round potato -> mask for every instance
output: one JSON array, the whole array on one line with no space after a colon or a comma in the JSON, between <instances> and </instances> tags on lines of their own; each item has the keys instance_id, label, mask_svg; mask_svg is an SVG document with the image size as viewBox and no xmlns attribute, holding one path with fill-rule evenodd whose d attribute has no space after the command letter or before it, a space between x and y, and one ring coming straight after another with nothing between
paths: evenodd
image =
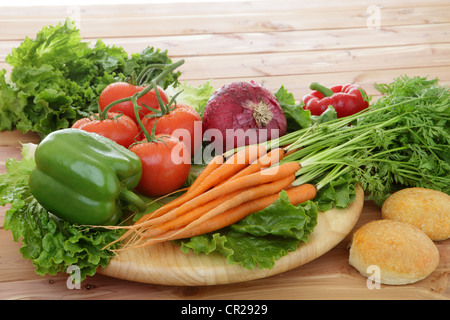
<instances>
[{"instance_id":1,"label":"round potato","mask_svg":"<svg viewBox=\"0 0 450 320\"><path fill-rule=\"evenodd\" d=\"M413 187L404 189L396 192L387 199L382 206L382 218L409 223L417 227L427 234L431 240L436 241L448 239L450 236L450 196L442 192L430 189Z\"/></svg>"}]
</instances>

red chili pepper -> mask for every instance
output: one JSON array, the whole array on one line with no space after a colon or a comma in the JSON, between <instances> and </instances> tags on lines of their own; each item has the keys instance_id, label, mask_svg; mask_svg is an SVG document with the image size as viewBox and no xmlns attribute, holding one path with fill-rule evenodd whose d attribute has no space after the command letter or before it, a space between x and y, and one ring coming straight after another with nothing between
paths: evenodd
<instances>
[{"instance_id":1,"label":"red chili pepper","mask_svg":"<svg viewBox=\"0 0 450 320\"><path fill-rule=\"evenodd\" d=\"M357 85L337 85L330 88L325 87L315 82L310 85L310 89L314 91L303 98L304 106L304 110L310 110L311 115L321 115L330 105L333 106L339 118L351 115L363 110L369 106L367 95L361 87Z\"/></svg>"}]
</instances>

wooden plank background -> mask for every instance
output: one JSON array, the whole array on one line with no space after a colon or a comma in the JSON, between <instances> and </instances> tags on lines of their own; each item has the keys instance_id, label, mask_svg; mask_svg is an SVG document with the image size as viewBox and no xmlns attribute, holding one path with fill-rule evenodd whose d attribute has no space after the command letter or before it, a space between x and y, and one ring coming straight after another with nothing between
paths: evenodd
<instances>
[{"instance_id":1,"label":"wooden plank background","mask_svg":"<svg viewBox=\"0 0 450 320\"><path fill-rule=\"evenodd\" d=\"M4 58L27 36L32 37L45 25L59 23L69 16L76 21L85 40L94 42L100 37L108 44L120 45L130 53L138 52L149 45L167 50L173 59L186 59L186 63L179 69L183 72L182 80L195 84L201 84L208 80L216 87L237 79L248 80L252 79L264 84L270 89L277 90L282 83L299 99L308 92L309 83L318 79L326 85L338 83L359 83L368 89L369 94L377 94L373 87L374 82L388 81L401 74L420 75L440 78L443 83L450 83L450 46L448 42L450 26L450 2L443 0L425 2L421 1L313 1L231 1L229 6L224 2L170 4L91 6L54 6L44 7L40 10L33 7L8 7L0 11L0 68L10 69ZM379 10L379 25L372 25L374 10Z\"/></svg>"},{"instance_id":2,"label":"wooden plank background","mask_svg":"<svg viewBox=\"0 0 450 320\"><path fill-rule=\"evenodd\" d=\"M11 70L4 58L27 37L33 37L45 25L54 25L70 17L76 21L84 40L94 42L100 37L105 43L121 46L130 53L138 52L149 45L167 50L172 60L185 59L180 80L200 85L209 79L215 87L237 80L256 80L275 92L282 84L299 99L308 92L311 81L319 81L325 85L344 83L359 83L372 95L378 95L373 83L390 82L399 75L438 77L443 84L450 84L450 2L446 0L379 0L317 1L295 0L271 1L262 0L212 1L207 2L159 3L128 5L96 5L16 6L0 7L0 69ZM225 285L206 287L173 287L135 283L97 275L83 282L81 290L67 290L67 274L42 277L35 274L32 265L18 254L19 244L12 241L11 233L0 228L0 299L263 299L450 299L449 279L450 267L450 245L449 240L437 243L441 256L440 266L430 277L413 285L403 286L382 286L380 290L369 290L366 286L366 279L348 264L348 245L350 236L325 255L306 265L276 276L235 285ZM20 158L19 142L38 141L34 134L23 135L17 132L0 132L0 174L5 172L4 163L8 157ZM368 200L357 227L368 221L380 218L379 208ZM0 207L0 222L2 226L6 208Z\"/></svg>"}]
</instances>

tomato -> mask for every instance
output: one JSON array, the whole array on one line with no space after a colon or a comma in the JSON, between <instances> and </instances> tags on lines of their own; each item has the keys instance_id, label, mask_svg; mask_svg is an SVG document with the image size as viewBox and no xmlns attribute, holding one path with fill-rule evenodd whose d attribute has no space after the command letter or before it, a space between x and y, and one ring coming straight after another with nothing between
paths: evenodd
<instances>
[{"instance_id":1,"label":"tomato","mask_svg":"<svg viewBox=\"0 0 450 320\"><path fill-rule=\"evenodd\" d=\"M202 142L202 130L201 117L195 109L185 104L176 104L176 108L165 115L157 118L156 123L155 134L163 134L174 135L186 144L191 155L195 154L201 146ZM153 118L144 117L142 120L143 125L148 132L152 131L154 125L155 119Z\"/></svg>"},{"instance_id":2,"label":"tomato","mask_svg":"<svg viewBox=\"0 0 450 320\"><path fill-rule=\"evenodd\" d=\"M145 86L138 86L125 82L115 82L105 87L99 98L99 105L102 111L104 110L106 106L113 102L123 98L131 97L132 95L145 89ZM137 101L138 105L142 107L142 109L138 111L141 119L145 114L152 112L143 106L145 105L155 109L159 109L159 106L155 90L153 88ZM126 101L113 106L110 111L123 113L136 121L133 105L131 101ZM158 87L158 91L163 102L168 103L168 99L167 96L162 88Z\"/></svg>"},{"instance_id":3,"label":"tomato","mask_svg":"<svg viewBox=\"0 0 450 320\"><path fill-rule=\"evenodd\" d=\"M136 189L141 193L148 196L160 196L175 191L180 188L187 179L191 166L189 152L185 144L173 136L165 135L155 135L156 140L149 142L144 142L138 143L130 147L130 151L134 152L141 159L142 165L142 177Z\"/></svg>"},{"instance_id":4,"label":"tomato","mask_svg":"<svg viewBox=\"0 0 450 320\"><path fill-rule=\"evenodd\" d=\"M99 120L94 117L84 118L77 121L71 127L90 132L93 132L106 137L127 148L137 139L140 134L139 128L135 121L126 115L120 113L108 112L108 119Z\"/></svg>"}]
</instances>

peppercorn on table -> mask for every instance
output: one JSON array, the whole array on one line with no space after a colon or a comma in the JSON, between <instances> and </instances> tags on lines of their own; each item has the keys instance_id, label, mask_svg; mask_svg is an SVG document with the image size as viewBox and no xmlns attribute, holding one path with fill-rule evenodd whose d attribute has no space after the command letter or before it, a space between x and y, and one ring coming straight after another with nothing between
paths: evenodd
<instances>
[{"instance_id":1,"label":"peppercorn on table","mask_svg":"<svg viewBox=\"0 0 450 320\"><path fill-rule=\"evenodd\" d=\"M310 92L309 85L316 81L327 87L339 84L360 84L375 100L379 95L374 83L389 83L400 75L438 77L441 84L450 85L450 3L446 0L434 0L426 2L415 0L404 0L368 2L360 0L340 1L300 1L296 0L276 1L259 0L245 1L148 1L144 4L127 4L111 1L106 5L93 1L88 4L52 5L20 5L0 7L0 70L12 71L5 58L27 37L33 38L42 27L73 19L80 30L83 40L94 42L100 37L106 45L122 46L129 54L139 52L149 45L167 51L173 61L184 59L179 80L194 85L201 85L208 81L216 88L236 80L259 82L275 93L282 85L299 99ZM0 299L248 299L450 299L449 276L450 272L450 240L435 242L439 250L440 260L438 267L430 276L416 283L402 286L374 286L348 263L349 253L348 248L352 232L367 222L381 218L381 212L374 202L366 200L359 218L346 236L332 248L312 261L270 276L227 284L182 286L146 283L124 280L98 273L76 286L68 283L68 274L40 276L35 273L34 266L19 253L20 243L14 241L11 232L0 228ZM37 143L42 139L33 132L23 133L18 130L0 132L0 175L6 172L5 164L8 158L21 159L20 147L22 143ZM8 205L0 208L0 223L3 224Z\"/></svg>"}]
</instances>

